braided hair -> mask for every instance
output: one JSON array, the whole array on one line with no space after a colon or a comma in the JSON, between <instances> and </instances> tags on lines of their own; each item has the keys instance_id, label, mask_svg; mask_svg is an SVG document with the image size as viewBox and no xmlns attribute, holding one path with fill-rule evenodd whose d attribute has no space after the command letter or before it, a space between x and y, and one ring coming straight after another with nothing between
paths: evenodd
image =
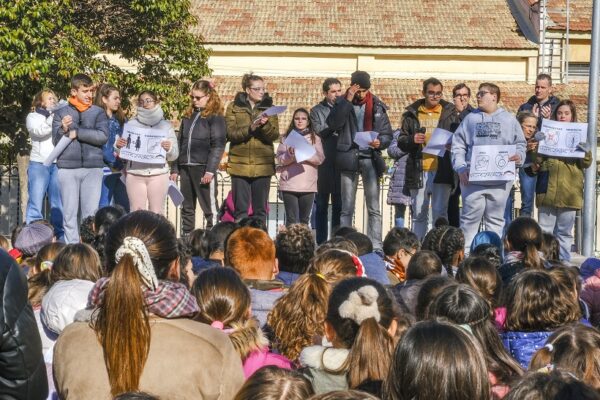
<instances>
[{"instance_id":1,"label":"braided hair","mask_svg":"<svg viewBox=\"0 0 600 400\"><path fill-rule=\"evenodd\" d=\"M449 276L453 276L452 269L452 261L457 253L464 249L465 243L464 235L461 229L447 225L443 225L434 228L427 233L423 241L422 249L435 252L440 258L445 268L447 269Z\"/></svg>"}]
</instances>

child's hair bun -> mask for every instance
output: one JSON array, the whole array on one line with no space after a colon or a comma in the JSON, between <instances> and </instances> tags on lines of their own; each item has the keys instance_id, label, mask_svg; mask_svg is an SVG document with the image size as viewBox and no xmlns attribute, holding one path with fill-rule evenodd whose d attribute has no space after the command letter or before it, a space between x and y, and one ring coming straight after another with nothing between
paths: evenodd
<instances>
[{"instance_id":1,"label":"child's hair bun","mask_svg":"<svg viewBox=\"0 0 600 400\"><path fill-rule=\"evenodd\" d=\"M351 292L347 300L342 303L339 308L339 315L343 318L351 319L360 325L365 320L369 318L374 318L378 323L380 320L380 314L377 302L379 294L376 288L371 285L366 285L355 291Z\"/></svg>"}]
</instances>

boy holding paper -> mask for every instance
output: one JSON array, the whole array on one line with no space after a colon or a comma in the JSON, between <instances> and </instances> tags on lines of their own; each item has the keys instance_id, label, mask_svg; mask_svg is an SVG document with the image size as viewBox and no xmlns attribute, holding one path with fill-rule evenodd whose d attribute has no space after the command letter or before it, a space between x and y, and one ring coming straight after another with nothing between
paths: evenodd
<instances>
[{"instance_id":1,"label":"boy holding paper","mask_svg":"<svg viewBox=\"0 0 600 400\"><path fill-rule=\"evenodd\" d=\"M52 139L55 146L64 135L72 140L57 159L58 177L63 208L63 222L65 243L79 243L79 229L78 216L80 209L82 219L95 213L100 200L104 166L102 146L107 142L109 135L107 114L103 109L92 104L94 87L91 78L83 74L75 74L71 80L71 95L68 101L68 106L61 108L55 112L52 125Z\"/></svg>"},{"instance_id":2,"label":"boy holding paper","mask_svg":"<svg viewBox=\"0 0 600 400\"><path fill-rule=\"evenodd\" d=\"M279 187L282 194L286 215L286 226L297 223L308 224L310 219L314 198L317 191L318 167L325 159L320 137L314 132L308 111L302 107L294 112L292 120L286 133L278 147L276 156L277 164L277 170L280 174Z\"/></svg>"},{"instance_id":3,"label":"boy holding paper","mask_svg":"<svg viewBox=\"0 0 600 400\"><path fill-rule=\"evenodd\" d=\"M387 106L369 91L371 85L370 76L366 71L355 71L351 76L351 86L344 95L338 97L326 120L327 126L332 130L338 132L336 165L341 175L341 188L342 206L340 226L352 226L359 175L362 177L368 212L368 220L367 235L371 238L375 250L382 250L382 224L379 199L380 191L380 178L387 168L381 154L381 150L386 149L392 141L392 129L387 113ZM377 138L371 141L366 148L361 148L355 141L357 132L377 132Z\"/></svg>"},{"instance_id":4,"label":"boy holding paper","mask_svg":"<svg viewBox=\"0 0 600 400\"><path fill-rule=\"evenodd\" d=\"M461 228L465 236L465 252L468 253L472 240L478 230L482 217L488 231L492 231L501 236L504 224L504 212L506 203L514 178L514 170L509 180L492 179L485 181L469 182L469 173L471 162L471 155L478 146L499 146L512 145L516 146L516 153L509 156L507 161L513 161L520 166L525 158L526 142L521 128L516 118L498 105L500 97L500 90L498 86L492 83L482 83L477 94L478 109L467 115L454 134L452 144L452 166L459 176L462 196Z\"/></svg>"},{"instance_id":5,"label":"boy holding paper","mask_svg":"<svg viewBox=\"0 0 600 400\"><path fill-rule=\"evenodd\" d=\"M448 219L448 201L455 181L448 150L442 157L422 152L428 142L436 135L454 131L459 124L459 117L455 105L442 99L443 91L443 84L437 79L432 77L423 82L422 98L407 107L402 117L402 125L401 132L398 138L398 147L407 154L405 187L410 188L413 220L413 232L422 240L428 229L429 219L430 195L434 223L439 217ZM436 130L436 128L442 129L446 132Z\"/></svg>"}]
</instances>

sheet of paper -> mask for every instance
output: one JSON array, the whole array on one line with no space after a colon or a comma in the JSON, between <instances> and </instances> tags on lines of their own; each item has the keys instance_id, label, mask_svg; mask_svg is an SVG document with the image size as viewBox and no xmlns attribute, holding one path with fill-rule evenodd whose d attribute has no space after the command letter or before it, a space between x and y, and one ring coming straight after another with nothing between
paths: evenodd
<instances>
[{"instance_id":1,"label":"sheet of paper","mask_svg":"<svg viewBox=\"0 0 600 400\"><path fill-rule=\"evenodd\" d=\"M421 152L443 157L446 151L446 145L451 142L453 133L449 131L439 128L435 128L429 140L426 145Z\"/></svg>"},{"instance_id":2,"label":"sheet of paper","mask_svg":"<svg viewBox=\"0 0 600 400\"><path fill-rule=\"evenodd\" d=\"M61 155L66 148L72 141L73 140L66 136L62 136L58 143L55 146L53 150L43 163L43 165L47 167L54 163L57 158Z\"/></svg>"},{"instance_id":3,"label":"sheet of paper","mask_svg":"<svg viewBox=\"0 0 600 400\"><path fill-rule=\"evenodd\" d=\"M584 158L585 152L578 148L579 143L587 143L587 137L588 123L572 123L555 121L544 119L540 131L545 134L545 139L540 141L538 147L538 154L542 154L554 157Z\"/></svg>"},{"instance_id":4,"label":"sheet of paper","mask_svg":"<svg viewBox=\"0 0 600 400\"><path fill-rule=\"evenodd\" d=\"M155 164L165 164L166 160L166 151L162 148L161 143L169 133L166 131L148 127L148 128L136 126L130 123L126 123L123 129L123 133L122 138L127 140L127 144L119 150L119 156L121 159L146 163Z\"/></svg>"},{"instance_id":5,"label":"sheet of paper","mask_svg":"<svg viewBox=\"0 0 600 400\"><path fill-rule=\"evenodd\" d=\"M474 146L471 153L471 160L469 176L469 182L496 181L513 181L516 175L515 170L516 165L514 161L509 161L509 157L516 154L516 145L483 145L479 146Z\"/></svg>"},{"instance_id":6,"label":"sheet of paper","mask_svg":"<svg viewBox=\"0 0 600 400\"><path fill-rule=\"evenodd\" d=\"M359 131L361 132L356 132L355 136L354 141L359 147L359 149L368 149L369 147L369 143L370 143L378 137L378 133L374 131Z\"/></svg>"},{"instance_id":7,"label":"sheet of paper","mask_svg":"<svg viewBox=\"0 0 600 400\"><path fill-rule=\"evenodd\" d=\"M309 159L316 153L316 149L311 145L307 141L301 134L294 130L287 135L287 136L283 143L287 146L294 148L294 154L297 162L300 163Z\"/></svg>"},{"instance_id":8,"label":"sheet of paper","mask_svg":"<svg viewBox=\"0 0 600 400\"><path fill-rule=\"evenodd\" d=\"M288 107L284 105L282 106L273 106L267 109L263 112L263 114L270 117L271 116L277 115L283 113L287 108Z\"/></svg>"},{"instance_id":9,"label":"sheet of paper","mask_svg":"<svg viewBox=\"0 0 600 400\"><path fill-rule=\"evenodd\" d=\"M176 207L178 207L183 203L184 197L177 185L175 181L169 180L168 195Z\"/></svg>"}]
</instances>

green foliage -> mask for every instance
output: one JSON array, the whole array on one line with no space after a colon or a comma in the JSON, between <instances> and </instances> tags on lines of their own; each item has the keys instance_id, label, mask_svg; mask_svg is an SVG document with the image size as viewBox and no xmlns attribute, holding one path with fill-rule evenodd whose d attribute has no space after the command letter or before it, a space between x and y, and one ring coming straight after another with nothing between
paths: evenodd
<instances>
[{"instance_id":1,"label":"green foliage","mask_svg":"<svg viewBox=\"0 0 600 400\"><path fill-rule=\"evenodd\" d=\"M4 157L0 156L0 164L6 161L6 151L11 155L28 152L24 122L35 93L48 86L63 98L68 95L70 77L75 73L82 72L90 74L96 82L110 82L121 89L126 107L128 99L145 89L156 91L163 98L162 106L168 116L181 111L188 105L189 83L211 73L207 67L208 53L202 46L202 39L188 31L196 22L195 17L189 12L190 0L0 0L0 152L4 151ZM103 53L119 55L130 64L136 66L137 70L126 69L111 62ZM2 134L11 139L9 145L3 145Z\"/></svg>"}]
</instances>

